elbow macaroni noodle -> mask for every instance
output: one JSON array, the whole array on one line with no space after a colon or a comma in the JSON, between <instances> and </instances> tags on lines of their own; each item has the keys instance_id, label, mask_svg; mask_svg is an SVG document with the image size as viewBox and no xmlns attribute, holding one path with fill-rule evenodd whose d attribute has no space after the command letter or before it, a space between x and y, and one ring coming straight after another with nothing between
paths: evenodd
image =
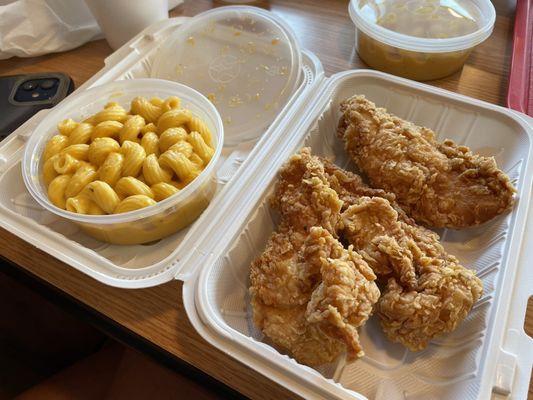
<instances>
[{"instance_id":1,"label":"elbow macaroni noodle","mask_svg":"<svg viewBox=\"0 0 533 400\"><path fill-rule=\"evenodd\" d=\"M176 97L147 99L143 97L132 99L130 112L116 103L110 102L99 112L79 123L69 118L58 123L58 133L48 141L43 152L43 180L47 186L49 199L55 206L72 212L93 215L124 213L150 206L177 193L199 175L214 155L211 133L204 122L186 109L180 108L180 99Z\"/></svg>"}]
</instances>

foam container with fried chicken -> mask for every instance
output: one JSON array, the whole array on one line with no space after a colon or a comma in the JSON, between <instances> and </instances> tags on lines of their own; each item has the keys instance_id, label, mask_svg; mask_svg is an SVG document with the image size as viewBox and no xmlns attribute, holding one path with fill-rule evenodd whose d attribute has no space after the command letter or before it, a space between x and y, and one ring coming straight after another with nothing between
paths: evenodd
<instances>
[{"instance_id":1,"label":"foam container with fried chicken","mask_svg":"<svg viewBox=\"0 0 533 400\"><path fill-rule=\"evenodd\" d=\"M481 382L491 369L505 379L498 367L513 365L493 356L502 321L494 318L497 309L510 298L501 286L514 263L511 237L517 234L517 216L527 212L529 193L523 187L529 176L530 138L518 121L503 113L491 112L475 102L435 90L411 88L400 81L385 80L379 74L346 73L320 95L324 97L280 147L280 165L237 240L212 275L213 302L219 307L220 317L235 333L266 344L251 350L256 358L269 357L279 366L296 366L304 380L328 389L326 397L386 399L480 399L493 388ZM319 375L329 379L314 382ZM504 390L506 381L499 382Z\"/></svg>"}]
</instances>

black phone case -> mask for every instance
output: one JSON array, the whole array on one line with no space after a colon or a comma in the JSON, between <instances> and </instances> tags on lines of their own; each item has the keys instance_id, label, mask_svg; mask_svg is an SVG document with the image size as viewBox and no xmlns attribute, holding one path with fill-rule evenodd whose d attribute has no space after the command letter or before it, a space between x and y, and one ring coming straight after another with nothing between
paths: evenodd
<instances>
[{"instance_id":1,"label":"black phone case","mask_svg":"<svg viewBox=\"0 0 533 400\"><path fill-rule=\"evenodd\" d=\"M38 73L32 74L5 76L0 77L0 140L2 140L40 110L50 108L58 103L74 90L74 84L71 78L62 73ZM14 98L16 90L19 84L31 79L38 79L41 78L55 78L59 79L59 85L56 95L50 100L35 102L17 102Z\"/></svg>"}]
</instances>

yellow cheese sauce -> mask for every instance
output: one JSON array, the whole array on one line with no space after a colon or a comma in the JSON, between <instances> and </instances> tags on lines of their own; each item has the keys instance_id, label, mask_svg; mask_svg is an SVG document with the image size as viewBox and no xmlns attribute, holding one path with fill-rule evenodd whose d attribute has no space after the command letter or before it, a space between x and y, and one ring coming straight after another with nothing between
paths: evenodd
<instances>
[{"instance_id":1,"label":"yellow cheese sauce","mask_svg":"<svg viewBox=\"0 0 533 400\"><path fill-rule=\"evenodd\" d=\"M461 69L469 55L471 51L470 49L460 51L440 53L431 53L417 52L401 49L382 43L359 31L357 37L357 50L360 57L364 62L373 68L399 76L415 80L423 81L437 79L447 76Z\"/></svg>"},{"instance_id":2,"label":"yellow cheese sauce","mask_svg":"<svg viewBox=\"0 0 533 400\"><path fill-rule=\"evenodd\" d=\"M110 225L103 224L99 226L95 224L86 224L82 222L78 222L83 231L95 238L101 241L115 244L126 245L146 243L161 239L193 223L201 214L209 204L216 191L216 183L214 179L209 179L195 191L193 196L182 203L165 211L164 213L144 218L134 222L119 223Z\"/></svg>"},{"instance_id":3,"label":"yellow cheese sauce","mask_svg":"<svg viewBox=\"0 0 533 400\"><path fill-rule=\"evenodd\" d=\"M478 27L479 10L472 2L463 0L363 0L360 4L361 12L364 18L394 32L422 38L447 38L463 36L476 31Z\"/></svg>"}]
</instances>

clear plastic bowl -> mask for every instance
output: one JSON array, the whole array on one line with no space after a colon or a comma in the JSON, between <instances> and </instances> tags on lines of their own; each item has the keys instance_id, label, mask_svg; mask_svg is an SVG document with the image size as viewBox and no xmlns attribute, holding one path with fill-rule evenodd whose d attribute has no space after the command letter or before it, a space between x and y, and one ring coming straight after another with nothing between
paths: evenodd
<instances>
[{"instance_id":1,"label":"clear plastic bowl","mask_svg":"<svg viewBox=\"0 0 533 400\"><path fill-rule=\"evenodd\" d=\"M489 37L493 30L496 15L494 7L489 0L471 0L471 5L478 10L477 20L478 30L466 35L447 38L424 38L398 33L378 25L363 15L360 8L369 1L363 0L351 0L349 6L349 14L355 26L355 45L360 58L371 67L399 76L421 81L443 78L461 69L472 50Z\"/></svg>"},{"instance_id":2,"label":"clear plastic bowl","mask_svg":"<svg viewBox=\"0 0 533 400\"><path fill-rule=\"evenodd\" d=\"M29 192L40 205L52 213L77 224L88 234L99 240L116 244L137 244L155 241L171 234L191 224L206 208L216 191L215 166L220 156L223 144L223 124L217 110L209 100L193 89L174 82L157 79L138 79L119 81L93 88L67 98L53 109L35 129L26 146L22 162L22 171L25 184ZM87 215L70 212L56 207L49 201L46 187L42 179L42 154L47 141L57 133L57 123L64 119L69 118L79 121L101 110L108 101L117 102L128 110L131 100L137 96L152 97L157 96L164 98L177 95L182 101L182 106L189 109L206 123L212 133L215 152L209 163L198 177L178 193L152 206L122 214L106 215Z\"/></svg>"},{"instance_id":3,"label":"clear plastic bowl","mask_svg":"<svg viewBox=\"0 0 533 400\"><path fill-rule=\"evenodd\" d=\"M211 100L221 115L224 125L226 146L232 146L259 138L278 115L297 89L302 68L302 53L297 39L291 28L283 19L268 11L256 7L246 6L226 6L207 11L197 15L174 31L157 52L151 67L151 77L166 79L179 82L194 88Z\"/></svg>"}]
</instances>

